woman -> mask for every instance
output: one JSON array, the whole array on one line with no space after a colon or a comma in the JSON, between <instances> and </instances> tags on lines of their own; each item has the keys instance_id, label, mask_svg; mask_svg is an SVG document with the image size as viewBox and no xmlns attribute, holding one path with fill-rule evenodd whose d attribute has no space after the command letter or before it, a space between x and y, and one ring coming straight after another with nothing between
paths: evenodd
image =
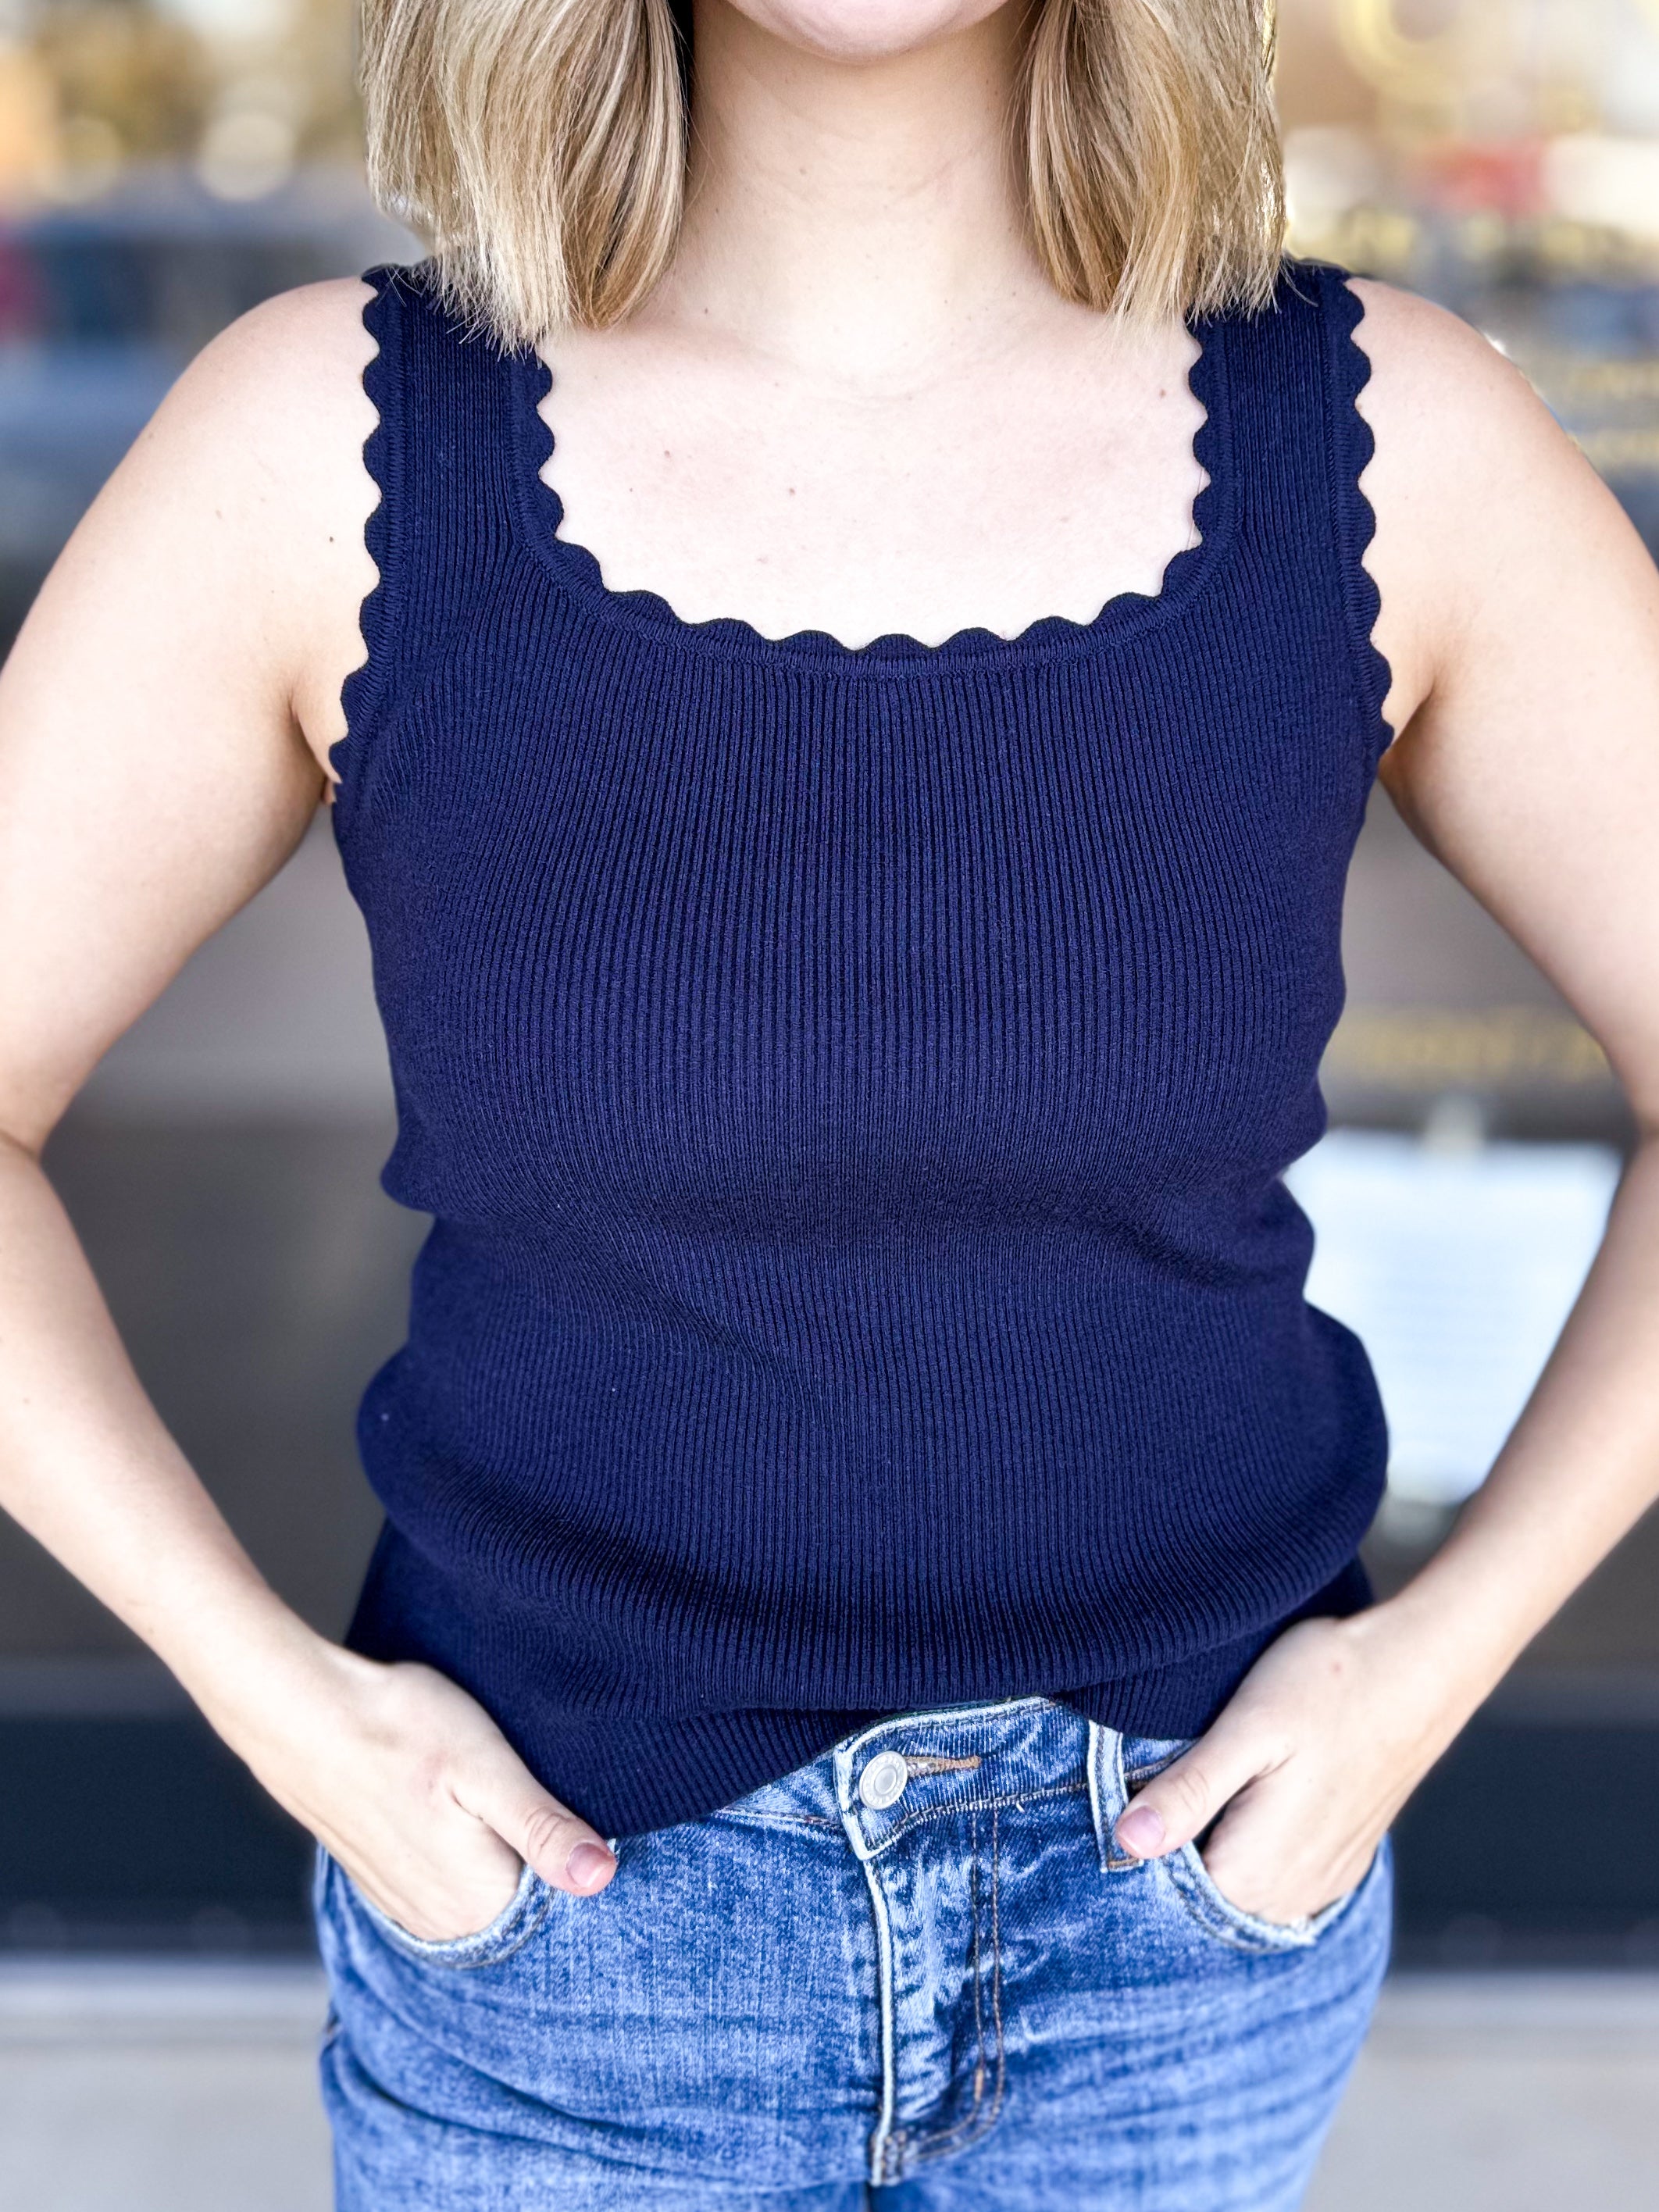
<instances>
[{"instance_id":1,"label":"woman","mask_svg":"<svg viewBox=\"0 0 1659 2212\"><path fill-rule=\"evenodd\" d=\"M372 142L384 194L428 225L436 264L276 300L208 348L122 466L49 580L3 678L3 1496L16 1516L156 1649L269 1790L320 1838L318 1914L335 2000L323 2067L348 2212L427 2206L1289 2208L1298 2201L1384 1966L1389 1819L1516 1656L1659 1491L1656 924L1644 864L1659 788L1659 580L1610 498L1498 354L1437 310L1324 268L1284 269L1263 9L1250 0L701 0L677 27L661 0L374 0L365 27ZM345 1650L308 1631L262 1583L144 1401L37 1157L96 1058L294 848L325 787L374 948L402 1117L387 1188L436 1220L415 1277L410 1344L370 1386L360 1434L389 1520ZM1363 1352L1301 1297L1310 1238L1279 1177L1320 1131L1316 1065L1339 1009L1342 878L1374 774L1421 837L1545 966L1607 1048L1646 1128L1597 1266L1537 1396L1449 1544L1401 1595L1372 1605L1354 1555L1380 1492L1385 1436Z\"/></svg>"}]
</instances>

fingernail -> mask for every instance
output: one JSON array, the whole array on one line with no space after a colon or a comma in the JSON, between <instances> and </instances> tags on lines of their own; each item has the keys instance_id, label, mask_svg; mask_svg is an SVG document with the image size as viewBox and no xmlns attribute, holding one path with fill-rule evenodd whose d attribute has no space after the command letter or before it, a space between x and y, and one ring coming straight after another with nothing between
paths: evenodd
<instances>
[{"instance_id":1,"label":"fingernail","mask_svg":"<svg viewBox=\"0 0 1659 2212\"><path fill-rule=\"evenodd\" d=\"M1151 1806L1129 1808L1116 1822L1114 1833L1120 1844L1139 1857L1157 1856L1164 1840L1165 1828L1160 1814Z\"/></svg>"},{"instance_id":2,"label":"fingernail","mask_svg":"<svg viewBox=\"0 0 1659 2212\"><path fill-rule=\"evenodd\" d=\"M616 1863L611 1853L599 1844L586 1840L574 1847L567 1863L567 1874L578 1890L591 1891L599 1887L613 1871Z\"/></svg>"}]
</instances>

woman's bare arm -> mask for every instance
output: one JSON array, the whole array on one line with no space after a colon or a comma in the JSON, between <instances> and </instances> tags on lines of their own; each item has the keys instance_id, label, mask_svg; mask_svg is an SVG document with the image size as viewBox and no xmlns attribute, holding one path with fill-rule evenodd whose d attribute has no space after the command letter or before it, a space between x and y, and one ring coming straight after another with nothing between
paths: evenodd
<instances>
[{"instance_id":1,"label":"woman's bare arm","mask_svg":"<svg viewBox=\"0 0 1659 2212\"><path fill-rule=\"evenodd\" d=\"M1205 1855L1224 1890L1266 1917L1287 1920L1315 1909L1356 1880L1393 1814L1518 1655L1659 1494L1659 905L1653 890L1659 819L1659 573L1615 502L1519 374L1480 337L1441 311L1380 286L1361 285L1374 377L1363 404L1377 433L1377 456L1365 480L1379 522L1370 563L1382 591L1382 645L1395 672L1389 714L1401 731L1382 768L1387 792L1419 836L1536 960L1605 1048L1635 1111L1640 1136L1598 1260L1534 1399L1447 1545L1402 1593L1352 1623L1306 1623L1272 1647L1208 1736L1143 1794L1120 1832L1130 1848L1156 1852L1192 1839L1226 1806Z\"/></svg>"},{"instance_id":2,"label":"woman's bare arm","mask_svg":"<svg viewBox=\"0 0 1659 2212\"><path fill-rule=\"evenodd\" d=\"M0 1503L158 1652L269 1787L332 1847L385 1906L422 1934L452 1934L492 1917L526 1856L562 1887L597 1887L566 1872L573 1848L593 1846L589 1875L611 1865L593 1833L538 1789L475 1704L426 1669L371 1668L318 1638L276 1598L246 1555L143 1395L68 1222L39 1164L42 1145L94 1065L205 939L283 866L325 795L326 747L343 732L339 686L362 653L357 609L374 580L362 532L375 495L360 453L374 419L360 381L371 344L361 322L362 287L346 283L292 294L244 319L193 364L100 496L51 574L0 678Z\"/></svg>"},{"instance_id":3,"label":"woman's bare arm","mask_svg":"<svg viewBox=\"0 0 1659 2212\"><path fill-rule=\"evenodd\" d=\"M1414 472L1448 489L1432 561L1402 543L1408 514L1401 482L1413 463L1404 424L1385 422L1379 440L1401 459L1379 465L1380 571L1401 596L1434 597L1441 614L1432 690L1382 766L1388 793L1419 838L1530 954L1604 1048L1634 1112L1639 1143L1620 1191L1601 1253L1542 1383L1488 1480L1406 1603L1462 1620L1475 1678L1498 1676L1659 1494L1659 571L1615 501L1517 373L1459 323L1379 287L1364 286L1373 345L1388 368L1408 354L1418 380L1437 373L1461 391L1456 420L1425 433ZM1398 416L1403 403L1385 387L1382 405Z\"/></svg>"}]
</instances>

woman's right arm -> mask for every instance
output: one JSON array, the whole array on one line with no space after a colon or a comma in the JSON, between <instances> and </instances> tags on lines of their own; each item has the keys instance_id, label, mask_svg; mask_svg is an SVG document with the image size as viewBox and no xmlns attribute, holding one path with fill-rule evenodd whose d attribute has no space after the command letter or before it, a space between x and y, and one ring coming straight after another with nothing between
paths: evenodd
<instances>
[{"instance_id":1,"label":"woman's right arm","mask_svg":"<svg viewBox=\"0 0 1659 2212\"><path fill-rule=\"evenodd\" d=\"M434 1672L360 1660L307 1628L259 1576L143 1395L71 1228L39 1164L45 1140L94 1064L208 937L283 866L325 794L326 749L343 732L339 687L362 653L357 611L374 577L362 537L375 495L361 456L373 418L360 379L370 350L356 283L319 286L270 302L214 343L185 375L95 503L49 577L0 678L0 1504L157 1652L265 1787L324 1842L379 1905L419 1936L448 1936L488 1922L508 1897L524 1859L554 1886L580 1893L601 1887L615 1864L595 1832L540 1789L480 1707Z\"/></svg>"}]
</instances>

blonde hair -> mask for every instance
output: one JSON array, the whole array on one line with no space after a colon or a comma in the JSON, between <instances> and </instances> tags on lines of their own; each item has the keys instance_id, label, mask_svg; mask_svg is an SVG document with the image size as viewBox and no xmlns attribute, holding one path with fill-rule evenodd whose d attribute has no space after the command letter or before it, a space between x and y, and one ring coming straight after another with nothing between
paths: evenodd
<instances>
[{"instance_id":1,"label":"blonde hair","mask_svg":"<svg viewBox=\"0 0 1659 2212\"><path fill-rule=\"evenodd\" d=\"M529 343L564 322L603 326L625 318L663 275L675 252L686 191L690 0L363 0L362 62L371 181L382 206L426 234L449 304L510 344ZM1264 306L1273 294L1284 246L1284 183L1272 95L1274 0L1030 0L1014 123L1033 244L1065 297L1139 318Z\"/></svg>"}]
</instances>

